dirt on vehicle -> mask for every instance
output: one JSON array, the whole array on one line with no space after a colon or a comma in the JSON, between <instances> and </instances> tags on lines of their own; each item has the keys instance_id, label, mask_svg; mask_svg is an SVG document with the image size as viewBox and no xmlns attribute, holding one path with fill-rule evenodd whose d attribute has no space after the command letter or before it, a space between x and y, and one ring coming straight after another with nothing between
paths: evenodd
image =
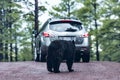
<instances>
[{"instance_id":1,"label":"dirt on vehicle","mask_svg":"<svg viewBox=\"0 0 120 80\"><path fill-rule=\"evenodd\" d=\"M73 68L76 71L72 72L68 72L67 67L65 63L62 63L60 67L61 73L51 73L47 71L46 67L46 63L44 62L45 63L31 61L27 61L25 62L0 62L0 80L120 80L120 63L114 62L107 62L109 61L100 62L94 61L96 62L82 63L74 63Z\"/></svg>"}]
</instances>

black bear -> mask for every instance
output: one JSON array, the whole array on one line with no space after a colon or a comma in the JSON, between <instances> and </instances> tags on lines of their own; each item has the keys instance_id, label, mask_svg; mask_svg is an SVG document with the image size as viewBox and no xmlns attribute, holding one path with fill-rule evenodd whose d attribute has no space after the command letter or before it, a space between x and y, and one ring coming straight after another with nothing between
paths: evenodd
<instances>
[{"instance_id":1,"label":"black bear","mask_svg":"<svg viewBox=\"0 0 120 80\"><path fill-rule=\"evenodd\" d=\"M60 71L59 72L60 63L64 60L66 60L66 62L69 72L75 71L72 69L73 61L74 61L75 49L75 45L74 41L70 41L60 40L56 40L52 42L51 43L48 48L47 63L47 70L50 72L59 73Z\"/></svg>"}]
</instances>

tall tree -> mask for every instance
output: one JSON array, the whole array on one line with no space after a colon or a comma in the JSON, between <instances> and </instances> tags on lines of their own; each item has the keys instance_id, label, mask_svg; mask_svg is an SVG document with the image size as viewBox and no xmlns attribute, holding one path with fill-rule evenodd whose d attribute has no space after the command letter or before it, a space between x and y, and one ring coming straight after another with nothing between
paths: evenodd
<instances>
[{"instance_id":1,"label":"tall tree","mask_svg":"<svg viewBox=\"0 0 120 80\"><path fill-rule=\"evenodd\" d=\"M102 60L118 61L120 62L119 57L120 57L119 52L120 54L119 48L120 50L120 44L119 46L120 42L120 13L119 15L120 9L120 5L119 7L120 3L119 0L107 0L102 3L104 5L104 9L103 7L101 11L102 15L102 19L103 25L100 29L99 32L99 37L103 37L101 38L100 39L100 45L102 50L101 52L102 56Z\"/></svg>"},{"instance_id":2,"label":"tall tree","mask_svg":"<svg viewBox=\"0 0 120 80\"><path fill-rule=\"evenodd\" d=\"M4 25L2 24L3 20L2 16L3 17L4 16L3 7L3 2L0 2L1 7L0 8L0 17L1 15L0 20L0 62L3 58L3 38L2 40L3 36L2 37L3 34L3 29Z\"/></svg>"},{"instance_id":3,"label":"tall tree","mask_svg":"<svg viewBox=\"0 0 120 80\"><path fill-rule=\"evenodd\" d=\"M76 0L79 2L83 3L84 6L74 12L74 15L78 17L83 23L83 24L86 28L90 30L90 34L93 27L94 32L95 32L94 36L97 37L95 39L96 53L96 60L99 61L100 60L99 57L99 44L98 39L99 41L98 36L98 23L100 16L99 14L100 6L98 3L98 0ZM94 24L94 28L93 25L92 24Z\"/></svg>"},{"instance_id":4,"label":"tall tree","mask_svg":"<svg viewBox=\"0 0 120 80\"><path fill-rule=\"evenodd\" d=\"M75 7L77 3L76 4L74 0L61 0L61 1L58 6L54 6L52 7L53 11L49 11L50 15L51 15L55 17L69 17L67 18L74 16L72 14L74 10L76 7Z\"/></svg>"},{"instance_id":5,"label":"tall tree","mask_svg":"<svg viewBox=\"0 0 120 80\"><path fill-rule=\"evenodd\" d=\"M35 43L36 38L38 34L38 32L40 28L39 27L40 23L38 19L39 19L39 15L43 15L41 14L47 9L43 6L38 4L39 3L38 0L35 0L35 3L29 2L27 2L27 6L26 6L29 11L26 13L24 13L24 17L23 15L24 20L27 24L28 27L27 28L29 32L29 38L27 39L31 39L31 46L33 58L34 58L35 53L34 55L35 52L36 52L37 56L39 56L38 52L39 53L38 51L35 51L36 50L35 46L33 45L37 45ZM36 58L38 59L35 61L39 61L39 57ZM33 10L31 10L31 7L35 9Z\"/></svg>"},{"instance_id":6,"label":"tall tree","mask_svg":"<svg viewBox=\"0 0 120 80\"><path fill-rule=\"evenodd\" d=\"M9 0L5 0L0 2L2 6L1 8L2 14L3 16L1 21L2 23L3 28L2 29L3 33L2 36L5 36L1 38L0 36L1 40L2 38L3 49L4 47L3 52L3 56L5 61L10 61L8 60L13 61L14 46L12 45L16 44L14 42L14 37L13 39L14 35L14 32L17 32L17 28L19 27L15 26L17 20L18 21L20 17L19 13L20 15L21 11L17 9L22 7L19 6L19 5L13 2L12 1L12 0L7 1ZM9 47L10 45L10 49Z\"/></svg>"}]
</instances>

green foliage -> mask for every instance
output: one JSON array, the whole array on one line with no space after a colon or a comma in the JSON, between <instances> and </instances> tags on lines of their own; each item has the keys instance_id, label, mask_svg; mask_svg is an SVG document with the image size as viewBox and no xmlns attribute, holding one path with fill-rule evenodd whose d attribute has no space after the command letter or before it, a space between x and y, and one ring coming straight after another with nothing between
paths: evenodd
<instances>
[{"instance_id":1,"label":"green foliage","mask_svg":"<svg viewBox=\"0 0 120 80\"><path fill-rule=\"evenodd\" d=\"M58 18L65 17L71 17L73 12L74 12L74 9L76 5L74 0L61 0L61 2L58 6L54 6L52 7L53 11L49 11L49 14L55 17L60 17Z\"/></svg>"},{"instance_id":2,"label":"green foliage","mask_svg":"<svg viewBox=\"0 0 120 80\"><path fill-rule=\"evenodd\" d=\"M31 12L28 13L23 15L23 16L26 21L32 21L33 23L34 19L34 14Z\"/></svg>"},{"instance_id":3,"label":"green foliage","mask_svg":"<svg viewBox=\"0 0 120 80\"><path fill-rule=\"evenodd\" d=\"M14 47L16 47L12 45L15 45L17 41L17 37L15 37L19 35L17 35L18 31L17 30L21 27L19 26L18 28L18 23L16 22L20 20L20 15L22 12L20 10L21 6L9 0L3 0L5 1L0 1L1 6L0 9L0 13L1 11L0 15L2 18L0 20L1 30L0 35L3 35L1 36L0 37L1 44L0 46L2 51L3 57L4 58L5 56L5 61L8 61L8 57L12 58L15 52L14 51ZM18 9L19 7L19 11Z\"/></svg>"},{"instance_id":4,"label":"green foliage","mask_svg":"<svg viewBox=\"0 0 120 80\"><path fill-rule=\"evenodd\" d=\"M94 36L98 36L99 45L100 51L100 56L101 60L118 61L119 61L119 58L120 54L119 56L120 50L119 52L120 46L119 48L120 40L120 12L119 14L120 10L120 2L117 0L102 0L98 3L97 4L98 0L76 0L79 2L83 3L85 5L82 8L78 9L74 12L74 15L78 17L84 24L84 25L88 26L92 23L94 23L94 19L97 19L97 22L101 22L102 24L102 26L97 26L99 27L97 32L99 33L97 34L96 35L96 31L93 26L92 28L93 28L90 32L91 35ZM95 45L95 42L96 38L93 38L92 40L92 44ZM95 13L95 7L96 9L96 16ZM94 48L95 48L95 46L91 46ZM95 52L94 50L93 53ZM95 55L90 55L93 56ZM96 4L96 8L95 6Z\"/></svg>"},{"instance_id":5,"label":"green foliage","mask_svg":"<svg viewBox=\"0 0 120 80\"><path fill-rule=\"evenodd\" d=\"M21 12L22 5L19 4L15 2L7 1L9 0L3 0L5 1L1 1L0 4L3 6L0 6L0 11L4 11L2 10L6 11L1 13L3 14L1 14L0 15L2 15L2 20L0 20L2 22L0 23L4 25L0 26L2 30L2 35L0 32L0 39L2 39L2 45L3 47L2 48L0 44L0 46L2 49L1 48L2 52L2 55L3 53L4 57L9 57L5 59L8 59L4 61L10 61L8 60L12 61L16 59L14 59L17 55L18 54L20 53L18 52L22 50L20 49L25 50L21 48L24 47L26 47L30 49L31 47L31 40L30 42L32 31L33 25L32 25L31 26L31 22L30 23L29 27L30 27L32 28L28 30L24 29L26 30L22 30L22 26L24 26L25 22L22 20L24 20L22 16L23 14L22 10ZM34 16L31 12L30 14L27 14L26 20L29 21L32 21L32 23L33 24L34 20ZM31 54L31 52L29 49L29 53ZM1 4L5 3L4 4L4 5ZM4 44L6 46L3 46ZM18 50L15 49L18 48ZM8 56L5 56L6 55Z\"/></svg>"},{"instance_id":6,"label":"green foliage","mask_svg":"<svg viewBox=\"0 0 120 80\"><path fill-rule=\"evenodd\" d=\"M102 28L101 26L101 29L99 31L99 38L100 36L99 41L101 45L101 49L104 51L100 52L106 56L104 57L103 56L103 60L106 58L106 61L107 59L106 57L108 57L108 59L109 60L115 60L115 57L117 61L117 59L120 60L116 57L115 56L119 54L117 53L120 53L119 49L120 49L119 45L120 43L120 32L119 34L120 30L120 25L119 27L120 23L120 20L119 19L115 20L117 19L113 19L109 20L111 19L103 21L104 24Z\"/></svg>"},{"instance_id":7,"label":"green foliage","mask_svg":"<svg viewBox=\"0 0 120 80\"><path fill-rule=\"evenodd\" d=\"M101 60L117 61L120 62L120 17L120 1L118 0L61 0L61 3L52 7L53 10L49 11L49 14L55 17L69 17L74 16L81 20L83 23L83 24L87 29L92 28L89 33L90 33L92 37L98 36L99 45L100 51L100 56ZM13 59L16 55L14 54L16 53L15 49L16 45L15 47L16 44L18 48L19 60L32 60L33 56L32 51L31 52L33 45L30 44L32 44L33 36L32 37L34 26L34 18L35 14L33 9L35 5L31 2L28 0L21 0L22 5L17 2L16 2L9 0L1 0L0 3L0 28L0 54L7 55L7 53L9 58L10 56L11 50L9 49L12 49L12 53ZM91 54L92 60L95 60L95 42L96 38L93 38L92 41L92 48ZM45 6L43 5L39 5L38 8L39 15L42 15L47 10ZM101 23L101 26L98 26L98 34L96 34L96 31L94 25L94 20L97 19L97 23ZM21 11L23 7L24 6L28 10L27 12ZM82 4L79 8L77 4ZM10 44L12 44L11 48L10 45ZM23 27L24 25L24 29Z\"/></svg>"},{"instance_id":8,"label":"green foliage","mask_svg":"<svg viewBox=\"0 0 120 80\"><path fill-rule=\"evenodd\" d=\"M74 13L78 19L79 18L82 22L86 22L90 21L90 17L92 17L90 15L92 14L89 14L91 10L89 9L91 8L85 7L84 7L80 9L75 11Z\"/></svg>"},{"instance_id":9,"label":"green foliage","mask_svg":"<svg viewBox=\"0 0 120 80\"><path fill-rule=\"evenodd\" d=\"M20 52L19 56L19 60L22 61L31 61L33 58L33 56L31 52L31 48L25 47L23 47Z\"/></svg>"},{"instance_id":10,"label":"green foliage","mask_svg":"<svg viewBox=\"0 0 120 80\"><path fill-rule=\"evenodd\" d=\"M38 6L38 10L43 11L43 12L47 10L45 7L46 6Z\"/></svg>"},{"instance_id":11,"label":"green foliage","mask_svg":"<svg viewBox=\"0 0 120 80\"><path fill-rule=\"evenodd\" d=\"M120 57L119 53L120 53L119 49L120 49L119 45L120 43L120 24L119 9L120 7L119 6L120 2L113 0L106 0L108 1L104 1L104 5L106 5L103 10L103 7L101 10L102 14L101 12L102 17L104 17L104 20L102 20L103 26L100 28L99 33L99 38L100 36L99 41L101 46L100 46L102 50L101 53L102 58L100 59L105 60L116 61L120 62L119 57Z\"/></svg>"}]
</instances>

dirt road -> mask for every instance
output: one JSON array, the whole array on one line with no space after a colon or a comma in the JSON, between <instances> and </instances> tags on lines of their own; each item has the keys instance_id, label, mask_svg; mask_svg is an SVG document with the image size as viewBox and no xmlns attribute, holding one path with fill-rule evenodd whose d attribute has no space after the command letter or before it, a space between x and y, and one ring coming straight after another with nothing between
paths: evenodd
<instances>
[{"instance_id":1,"label":"dirt road","mask_svg":"<svg viewBox=\"0 0 120 80\"><path fill-rule=\"evenodd\" d=\"M32 62L8 62L10 63L6 62L0 62L0 80L120 80L120 63L112 62L98 62L82 63L74 63L73 68L76 71L72 72L68 72L67 69L67 68L65 63L62 63L60 67L61 73L51 73L47 71L46 67L46 63L34 62L30 61Z\"/></svg>"}]
</instances>

